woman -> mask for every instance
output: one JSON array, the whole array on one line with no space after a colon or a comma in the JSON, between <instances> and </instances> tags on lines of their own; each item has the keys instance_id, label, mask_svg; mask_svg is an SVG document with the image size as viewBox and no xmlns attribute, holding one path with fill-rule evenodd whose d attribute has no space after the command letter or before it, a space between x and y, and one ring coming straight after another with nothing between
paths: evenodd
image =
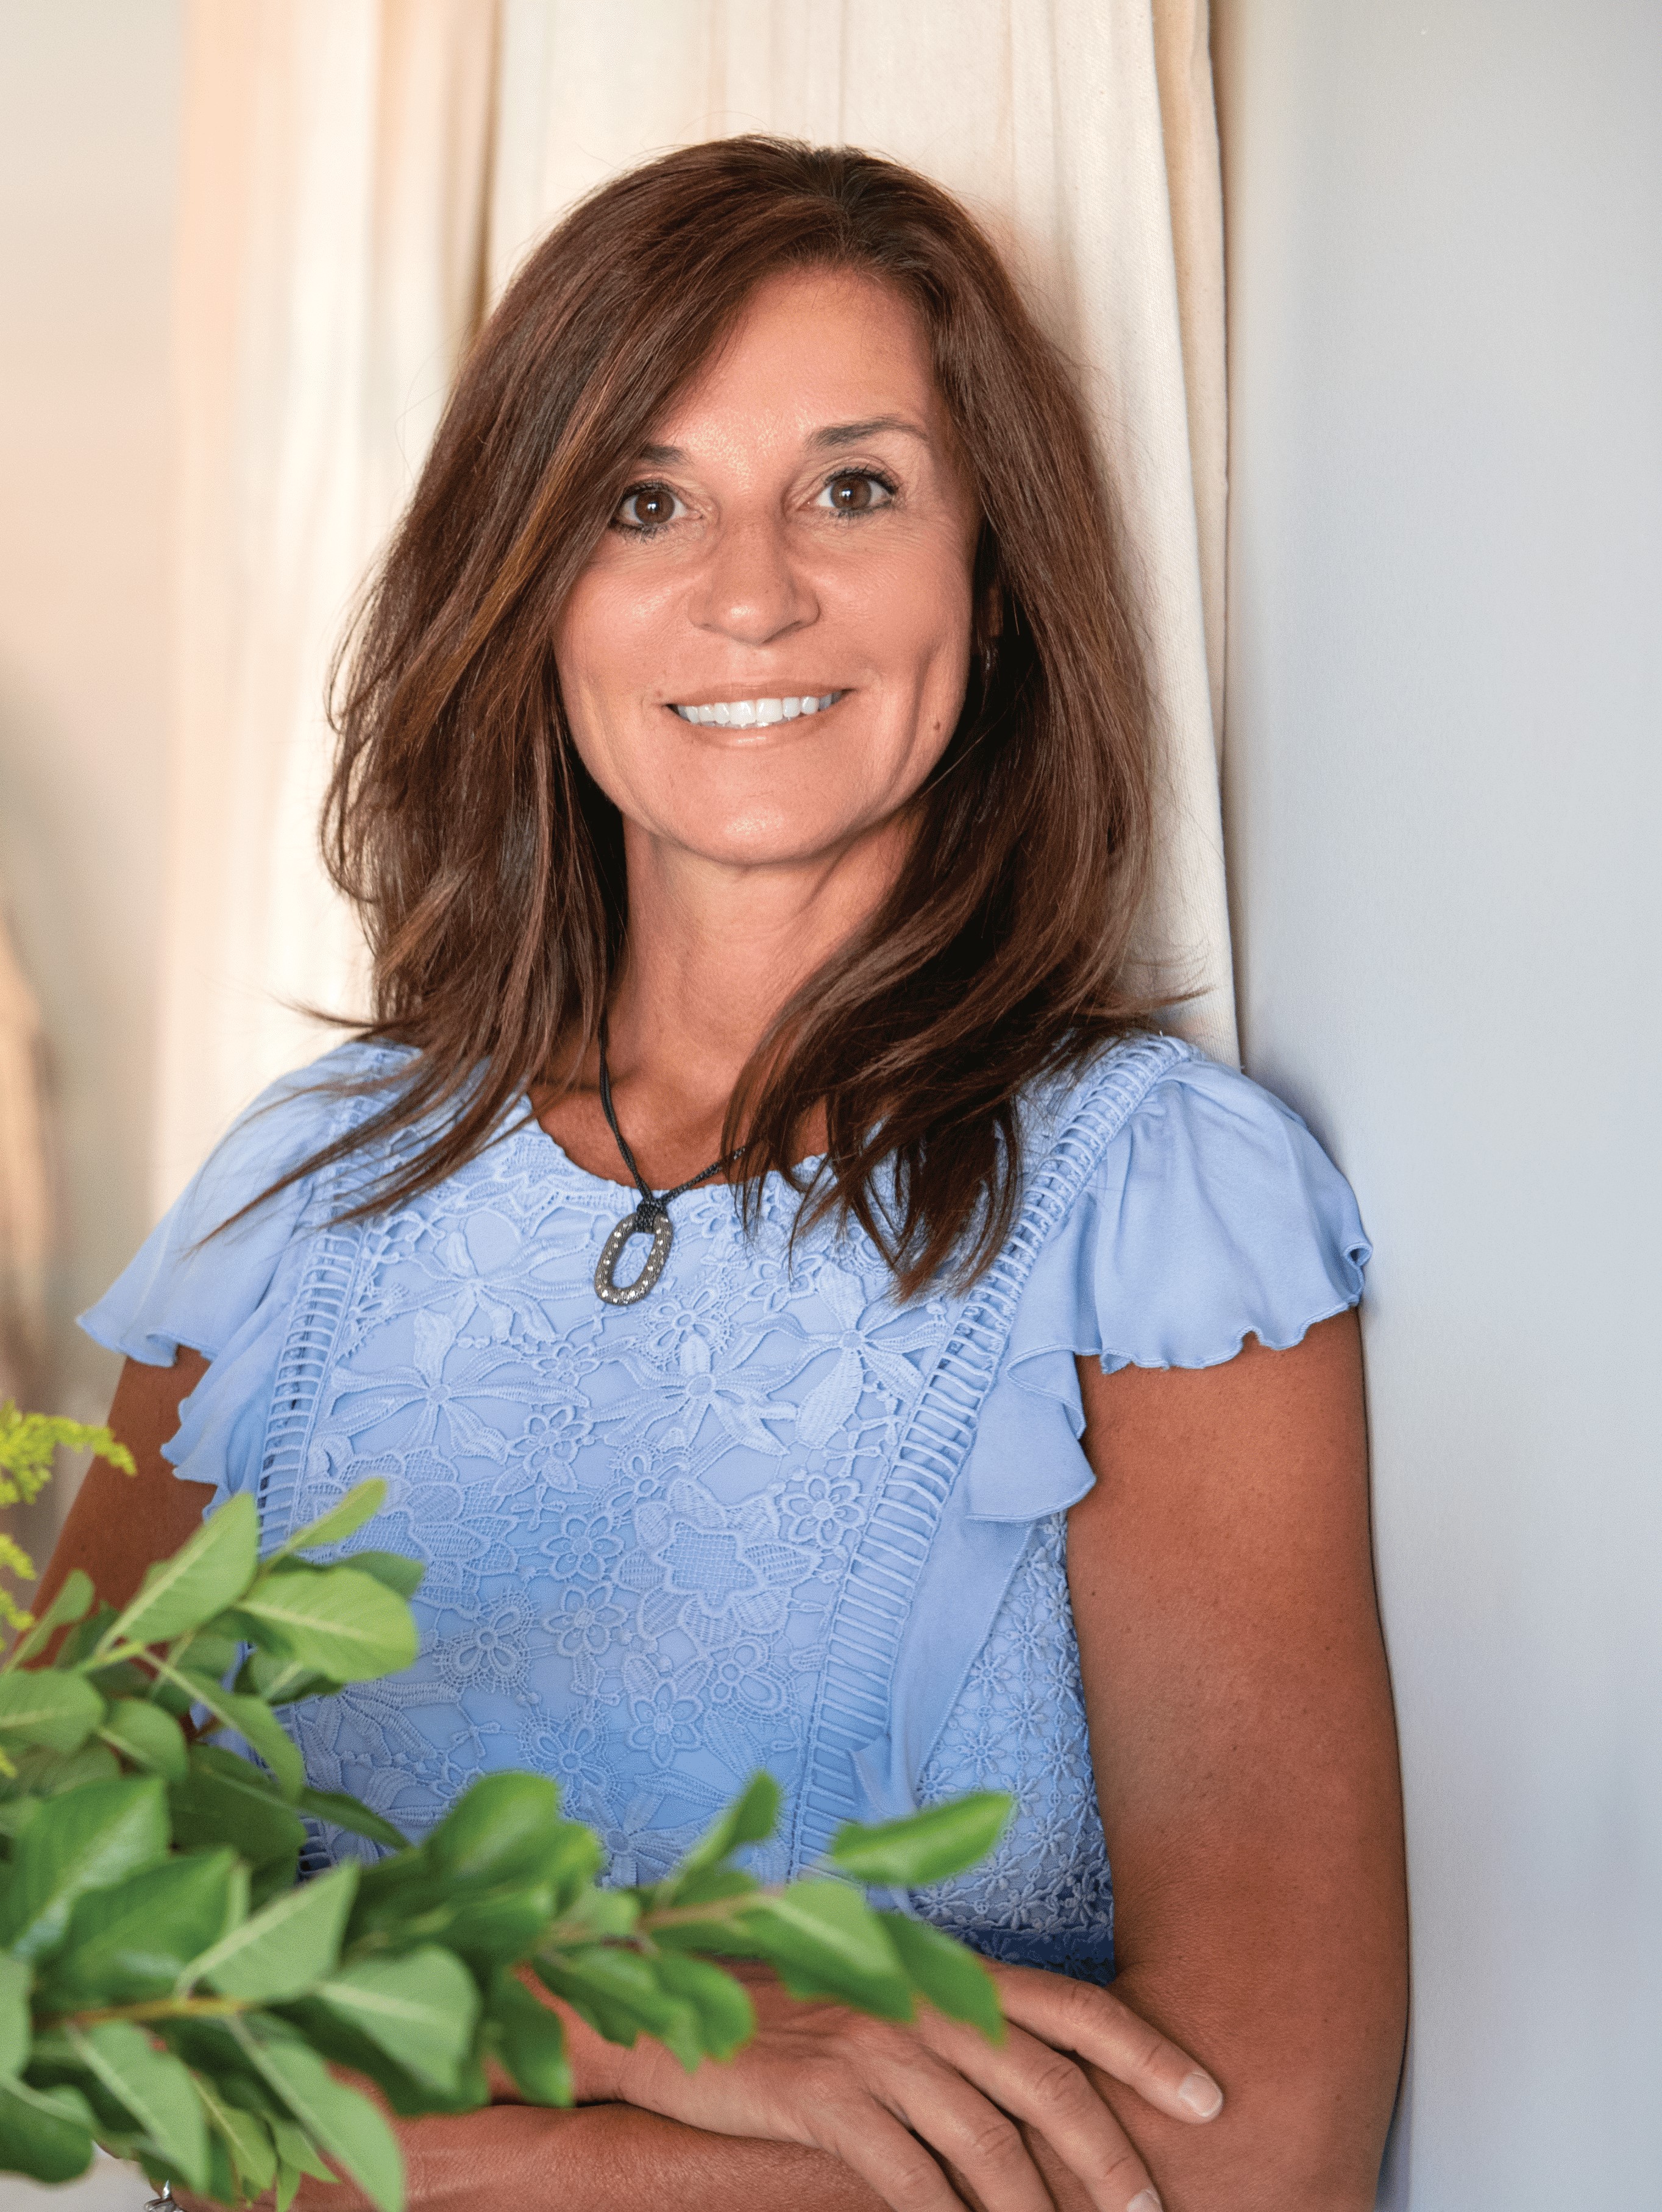
<instances>
[{"instance_id":1,"label":"woman","mask_svg":"<svg viewBox=\"0 0 1662 2212\"><path fill-rule=\"evenodd\" d=\"M916 1905L995 1960L1013 2031L1001 2050L932 2017L908 2033L756 1985L762 2032L734 2063L685 2076L654 2046L615 2051L572 2023L581 2109L566 2116L506 2106L404 2130L417 2203L1072 2209L1370 2206L1403 2034L1403 1906L1394 1737L1371 1581L1355 1305L1367 1248L1348 1190L1295 1118L1250 1084L1147 1030L1126 957L1148 860L1149 712L1106 496L1069 382L964 210L916 176L864 155L745 139L674 153L596 193L533 255L472 355L373 598L344 684L326 848L375 951L374 1024L245 1117L88 1324L129 1358L112 1418L143 1473L88 1480L59 1550L118 1597L218 1496L253 1489L271 1541L372 1471L392 1488L366 1538L425 1560L417 1668L295 1716L313 1780L358 1791L413 1832L484 1767L539 1765L606 1835L616 1879L649 1879L761 1763L780 1778L788 1810L770 1871L800 1869L846 1816L880 1817L976 1784L1012 1788L1021 1812L990 1864Z\"/></svg>"}]
</instances>

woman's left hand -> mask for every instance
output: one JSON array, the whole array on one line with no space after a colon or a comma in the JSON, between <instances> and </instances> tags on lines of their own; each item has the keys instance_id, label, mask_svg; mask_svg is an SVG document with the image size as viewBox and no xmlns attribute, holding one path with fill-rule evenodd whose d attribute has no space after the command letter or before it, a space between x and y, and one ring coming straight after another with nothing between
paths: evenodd
<instances>
[{"instance_id":1,"label":"woman's left hand","mask_svg":"<svg viewBox=\"0 0 1662 2212\"><path fill-rule=\"evenodd\" d=\"M1155 2212L1160 2202L1143 2160L1086 2069L1112 2076L1169 2118L1198 2124L1221 2111L1223 2095L1194 2061L1106 1990L1038 1970L992 1965L1008 2025L1001 2045L928 2008L905 2028L857 2014L833 2003L792 2001L767 1971L739 1966L758 2008L757 2036L729 2062L687 2075L661 2047L644 2040L627 2053L604 2044L566 2011L580 2100L618 2100L720 2134L808 2143L844 2160L898 2212L928 2212L960 2203L993 2212L1035 2212L1056 2203L1100 2212Z\"/></svg>"},{"instance_id":2,"label":"woman's left hand","mask_svg":"<svg viewBox=\"0 0 1662 2212\"><path fill-rule=\"evenodd\" d=\"M1124 2084L1156 2110L1193 2124L1210 2121L1223 2111L1223 2093L1210 2075L1109 1989L1038 1969L989 1962L1008 2023L1004 2051L1020 2045L1026 2080L1041 2094L1012 2112L1060 2212L1083 2212L1125 2195L1129 2212L1157 2212L1160 2202L1142 2159L1102 2098L1092 2088L1086 2069L1096 2069ZM990 2078L983 2078L986 2055L999 2051L973 2030L926 2008L913 2030L995 2102L1003 2102Z\"/></svg>"}]
</instances>

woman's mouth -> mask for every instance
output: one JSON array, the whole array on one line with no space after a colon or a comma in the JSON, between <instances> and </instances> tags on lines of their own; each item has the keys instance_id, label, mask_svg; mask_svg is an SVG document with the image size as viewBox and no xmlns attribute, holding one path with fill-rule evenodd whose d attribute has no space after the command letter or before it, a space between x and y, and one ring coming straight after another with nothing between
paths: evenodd
<instances>
[{"instance_id":1,"label":"woman's mouth","mask_svg":"<svg viewBox=\"0 0 1662 2212\"><path fill-rule=\"evenodd\" d=\"M832 690L821 695L751 697L697 704L672 703L672 710L685 721L697 725L745 728L766 726L827 711L847 696L844 690Z\"/></svg>"}]
</instances>

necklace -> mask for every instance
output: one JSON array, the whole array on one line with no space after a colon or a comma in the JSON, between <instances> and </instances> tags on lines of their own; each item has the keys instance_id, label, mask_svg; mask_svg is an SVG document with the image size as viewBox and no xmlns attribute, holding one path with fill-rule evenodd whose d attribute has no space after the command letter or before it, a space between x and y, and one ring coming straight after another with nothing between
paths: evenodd
<instances>
[{"instance_id":1,"label":"necklace","mask_svg":"<svg viewBox=\"0 0 1662 2212\"><path fill-rule=\"evenodd\" d=\"M668 1211L669 1203L737 1162L747 1147L742 1145L673 1189L655 1194L643 1178L620 1127L612 1101L607 1056L607 1026L603 1016L600 1030L600 1089L604 1112L623 1159L641 1194L637 1206L618 1221L606 1240L593 1281L598 1298L610 1305L628 1306L645 1297L660 1279L673 1243L673 1230ZM637 1234L648 1237L651 1243L639 1274L624 1286L616 1281L616 1267L630 1241Z\"/></svg>"}]
</instances>

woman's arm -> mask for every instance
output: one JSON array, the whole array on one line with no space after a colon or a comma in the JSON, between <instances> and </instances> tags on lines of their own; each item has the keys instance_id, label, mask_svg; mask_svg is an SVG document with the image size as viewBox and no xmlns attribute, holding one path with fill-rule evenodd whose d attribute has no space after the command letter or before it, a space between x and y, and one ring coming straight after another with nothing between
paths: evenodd
<instances>
[{"instance_id":1,"label":"woman's arm","mask_svg":"<svg viewBox=\"0 0 1662 2212\"><path fill-rule=\"evenodd\" d=\"M1097 2084L1148 2160L1171 2212L1370 2212L1399 2069L1406 2009L1406 1913L1398 1771L1392 1706L1373 1582L1359 1328L1348 1313L1314 1327L1298 1348L1269 1352L1253 1342L1228 1364L1200 1371L1081 1369L1095 1490L1069 1515L1069 1579L1116 1899L1117 1994L1210 2068L1227 2094L1223 2116L1204 2130L1176 2126L1100 2074Z\"/></svg>"},{"instance_id":2,"label":"woman's arm","mask_svg":"<svg viewBox=\"0 0 1662 2212\"><path fill-rule=\"evenodd\" d=\"M198 1352L181 1346L170 1367L152 1366L130 1359L125 1364L107 1419L113 1434L133 1455L137 1472L131 1477L99 1461L93 1463L79 1489L34 1599L34 1611L42 1612L71 1571L78 1567L88 1575L100 1598L119 1606L134 1595L148 1565L171 1554L195 1531L213 1494L212 1486L180 1480L161 1449L178 1431L180 1405L200 1381L209 1364Z\"/></svg>"}]
</instances>

